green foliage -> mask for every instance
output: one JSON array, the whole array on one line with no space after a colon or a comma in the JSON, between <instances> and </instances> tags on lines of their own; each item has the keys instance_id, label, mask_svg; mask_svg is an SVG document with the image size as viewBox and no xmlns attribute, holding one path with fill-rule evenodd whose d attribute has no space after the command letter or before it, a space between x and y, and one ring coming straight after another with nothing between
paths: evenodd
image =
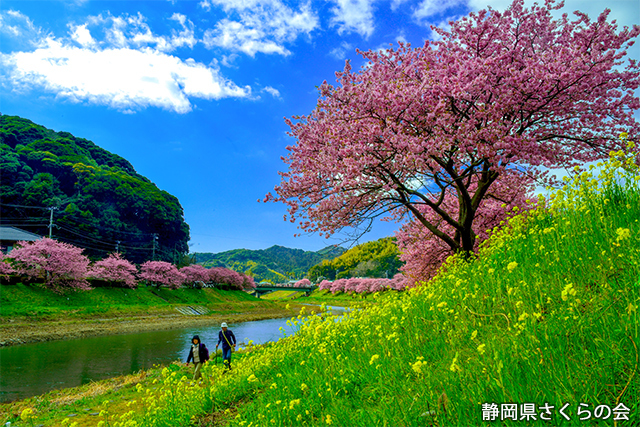
<instances>
[{"instance_id":1,"label":"green foliage","mask_svg":"<svg viewBox=\"0 0 640 427\"><path fill-rule=\"evenodd\" d=\"M326 260L310 268L308 272L308 278L313 281L317 281L323 278L331 280L353 277L374 277L382 278L386 277L390 278L398 272L403 263L399 260L399 253L394 238L388 237L362 244L350 249L338 257L332 260Z\"/></svg>"},{"instance_id":2,"label":"green foliage","mask_svg":"<svg viewBox=\"0 0 640 427\"><path fill-rule=\"evenodd\" d=\"M240 249L216 253L195 253L196 261L208 268L219 267L224 267L253 276L255 282L266 281L273 283L281 283L304 277L310 267L321 261L331 259L345 252L343 248L335 246L330 246L319 251L315 252L292 249L276 245L264 250L254 250Z\"/></svg>"},{"instance_id":3,"label":"green foliage","mask_svg":"<svg viewBox=\"0 0 640 427\"><path fill-rule=\"evenodd\" d=\"M33 206L34 208L3 206L2 224L15 224L34 233L48 235L49 212L41 207L56 207L53 235L57 239L85 248L85 253L93 258L102 258L117 248L130 262L141 263L152 258L154 237L156 233L156 259L175 263L188 252L189 228L184 219L183 209L176 197L159 189L145 177L138 174L128 161L101 148L86 139L78 138L67 132L56 132L16 116L0 115L0 171L2 178L0 191L3 205Z\"/></svg>"}]
</instances>

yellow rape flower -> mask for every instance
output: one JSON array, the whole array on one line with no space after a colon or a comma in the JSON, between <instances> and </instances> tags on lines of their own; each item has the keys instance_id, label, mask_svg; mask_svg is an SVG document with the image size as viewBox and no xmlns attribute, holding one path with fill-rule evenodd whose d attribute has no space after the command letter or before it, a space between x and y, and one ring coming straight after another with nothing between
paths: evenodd
<instances>
[{"instance_id":1,"label":"yellow rape flower","mask_svg":"<svg viewBox=\"0 0 640 427\"><path fill-rule=\"evenodd\" d=\"M619 242L626 239L630 238L631 234L629 229L627 228L618 228L616 231L617 236L616 240Z\"/></svg>"},{"instance_id":2,"label":"yellow rape flower","mask_svg":"<svg viewBox=\"0 0 640 427\"><path fill-rule=\"evenodd\" d=\"M518 266L518 263L514 261L512 262L510 262L507 267L508 271L511 272Z\"/></svg>"},{"instance_id":3,"label":"yellow rape flower","mask_svg":"<svg viewBox=\"0 0 640 427\"><path fill-rule=\"evenodd\" d=\"M462 370L457 364L458 358L458 354L457 352L449 368L452 372L462 371Z\"/></svg>"},{"instance_id":4,"label":"yellow rape flower","mask_svg":"<svg viewBox=\"0 0 640 427\"><path fill-rule=\"evenodd\" d=\"M425 364L426 366L426 362L422 361L423 360L419 360L413 364L412 365L412 370L417 373L420 374L422 374L423 373L422 368Z\"/></svg>"},{"instance_id":5,"label":"yellow rape flower","mask_svg":"<svg viewBox=\"0 0 640 427\"><path fill-rule=\"evenodd\" d=\"M22 412L20 416L21 420L25 421L25 422L30 420L34 416L34 412L32 408L25 408Z\"/></svg>"},{"instance_id":6,"label":"yellow rape flower","mask_svg":"<svg viewBox=\"0 0 640 427\"><path fill-rule=\"evenodd\" d=\"M378 354L374 354L371 358L369 362L370 365L372 365L379 359L379 355Z\"/></svg>"}]
</instances>

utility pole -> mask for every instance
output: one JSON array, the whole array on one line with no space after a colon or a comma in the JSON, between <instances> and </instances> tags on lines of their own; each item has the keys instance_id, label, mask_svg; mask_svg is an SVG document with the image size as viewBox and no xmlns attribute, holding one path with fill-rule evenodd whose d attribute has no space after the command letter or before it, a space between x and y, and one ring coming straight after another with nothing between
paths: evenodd
<instances>
[{"instance_id":1,"label":"utility pole","mask_svg":"<svg viewBox=\"0 0 640 427\"><path fill-rule=\"evenodd\" d=\"M49 238L52 238L53 220L53 214L54 210L57 210L57 207L49 207L48 210L50 210L50 218L48 227L49 229Z\"/></svg>"},{"instance_id":2,"label":"utility pole","mask_svg":"<svg viewBox=\"0 0 640 427\"><path fill-rule=\"evenodd\" d=\"M156 243L158 238L157 233L153 233L153 254L152 258L155 262L156 256L155 258L156 248Z\"/></svg>"}]
</instances>

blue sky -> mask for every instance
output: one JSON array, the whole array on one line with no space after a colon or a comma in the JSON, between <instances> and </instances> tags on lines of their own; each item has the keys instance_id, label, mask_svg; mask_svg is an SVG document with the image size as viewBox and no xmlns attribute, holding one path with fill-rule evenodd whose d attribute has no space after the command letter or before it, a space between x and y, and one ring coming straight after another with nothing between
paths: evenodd
<instances>
[{"instance_id":1,"label":"blue sky","mask_svg":"<svg viewBox=\"0 0 640 427\"><path fill-rule=\"evenodd\" d=\"M313 235L296 237L296 225L282 220L287 208L283 204L256 203L279 182L278 171L285 170L281 158L294 140L286 135L285 117L310 113L318 98L316 87L324 81L335 82L334 73L343 68L345 59L351 59L356 67L363 63L354 50L380 49L400 40L418 46L433 35L429 25L444 26L451 20L489 5L501 11L511 2L472 0L336 0L291 2L279 0L27 1L2 0L0 7L0 112L21 116L52 129L71 132L129 160L138 171L180 200L191 229L191 251L216 252L239 248L263 249L275 244L312 251L346 240L341 234L329 239ZM594 17L608 6L619 25L640 24L640 3L636 0L592 1L566 1L564 12L580 10ZM377 223L361 242L394 234L397 224ZM639 47L634 46L631 56L640 60Z\"/></svg>"}]
</instances>

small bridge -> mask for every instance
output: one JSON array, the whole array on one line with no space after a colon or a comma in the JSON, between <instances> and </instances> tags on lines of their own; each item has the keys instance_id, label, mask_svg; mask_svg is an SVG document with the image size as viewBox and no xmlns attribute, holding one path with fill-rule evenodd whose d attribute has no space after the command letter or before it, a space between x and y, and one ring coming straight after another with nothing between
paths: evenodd
<instances>
[{"instance_id":1,"label":"small bridge","mask_svg":"<svg viewBox=\"0 0 640 427\"><path fill-rule=\"evenodd\" d=\"M252 294L258 298L262 295L266 294L271 292L284 290L285 291L293 291L304 292L307 297L313 290L317 289L317 286L305 287L281 286L257 286Z\"/></svg>"}]
</instances>

